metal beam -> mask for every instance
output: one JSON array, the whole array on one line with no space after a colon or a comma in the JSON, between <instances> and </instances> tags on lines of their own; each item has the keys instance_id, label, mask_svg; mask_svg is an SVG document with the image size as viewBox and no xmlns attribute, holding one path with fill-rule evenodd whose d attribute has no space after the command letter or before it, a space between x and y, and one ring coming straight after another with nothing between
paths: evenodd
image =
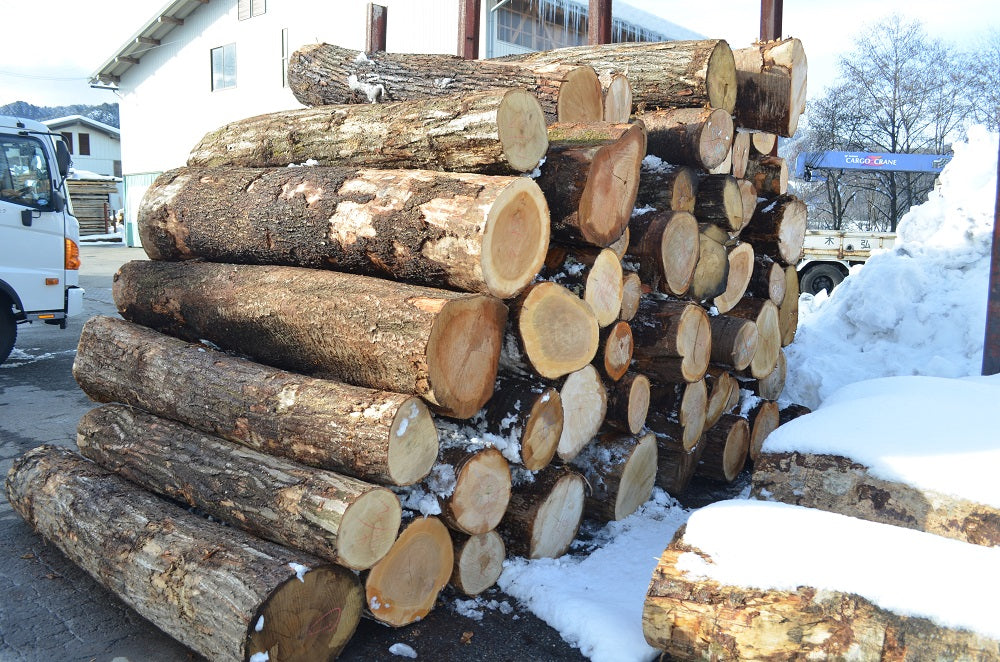
<instances>
[{"instance_id":1,"label":"metal beam","mask_svg":"<svg viewBox=\"0 0 1000 662\"><path fill-rule=\"evenodd\" d=\"M998 162L997 166L998 178L995 207L990 276L988 289L986 330L985 334L982 370L982 375L991 375L1000 373L1000 151L998 151Z\"/></svg>"},{"instance_id":2,"label":"metal beam","mask_svg":"<svg viewBox=\"0 0 1000 662\"><path fill-rule=\"evenodd\" d=\"M367 53L382 52L386 51L387 17L387 7L368 2L367 9L366 42L365 50Z\"/></svg>"},{"instance_id":3,"label":"metal beam","mask_svg":"<svg viewBox=\"0 0 1000 662\"><path fill-rule=\"evenodd\" d=\"M612 39L611 33L612 19L612 4L613 0L589 0L588 21L588 43L592 45L611 43Z\"/></svg>"},{"instance_id":4,"label":"metal beam","mask_svg":"<svg viewBox=\"0 0 1000 662\"><path fill-rule=\"evenodd\" d=\"M760 41L767 41L780 39L782 31L783 0L761 0Z\"/></svg>"},{"instance_id":5,"label":"metal beam","mask_svg":"<svg viewBox=\"0 0 1000 662\"><path fill-rule=\"evenodd\" d=\"M459 35L458 54L466 59L479 59L479 43L481 0L459 0L460 4L459 19Z\"/></svg>"}]
</instances>

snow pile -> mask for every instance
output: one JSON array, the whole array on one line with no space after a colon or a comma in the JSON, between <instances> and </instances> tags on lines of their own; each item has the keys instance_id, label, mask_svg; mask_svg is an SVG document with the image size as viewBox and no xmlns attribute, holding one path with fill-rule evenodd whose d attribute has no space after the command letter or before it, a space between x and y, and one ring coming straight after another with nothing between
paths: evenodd
<instances>
[{"instance_id":1,"label":"snow pile","mask_svg":"<svg viewBox=\"0 0 1000 662\"><path fill-rule=\"evenodd\" d=\"M954 145L955 156L942 173L939 188L930 194L926 203L912 208L900 221L896 245L893 251L875 255L862 268L858 268L829 296L801 296L799 329L794 342L786 349L788 376L784 398L814 408L843 384L889 375L922 375L956 377L978 374L981 370L988 279L996 189L997 135L975 126L969 132L969 142Z\"/></svg>"},{"instance_id":2,"label":"snow pile","mask_svg":"<svg viewBox=\"0 0 1000 662\"><path fill-rule=\"evenodd\" d=\"M1000 623L993 604L1000 591L1000 547L983 547L922 532L786 504L742 500L714 503L690 515L683 541L710 555L710 562L691 552L680 555L677 567L690 576L710 578L728 585L793 591L800 586L857 594L896 614L924 617L946 627L967 629L1000 639Z\"/></svg>"}]
</instances>

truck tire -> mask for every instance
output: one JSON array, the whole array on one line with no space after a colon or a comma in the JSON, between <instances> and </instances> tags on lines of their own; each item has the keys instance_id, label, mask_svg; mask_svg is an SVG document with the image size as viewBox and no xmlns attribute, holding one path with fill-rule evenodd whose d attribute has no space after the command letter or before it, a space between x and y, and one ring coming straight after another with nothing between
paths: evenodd
<instances>
[{"instance_id":1,"label":"truck tire","mask_svg":"<svg viewBox=\"0 0 1000 662\"><path fill-rule=\"evenodd\" d=\"M17 326L11 305L4 299L0 296L0 364L2 364L9 356L14 346L17 333Z\"/></svg>"},{"instance_id":2,"label":"truck tire","mask_svg":"<svg viewBox=\"0 0 1000 662\"><path fill-rule=\"evenodd\" d=\"M841 267L835 264L815 264L806 268L800 275L800 291L814 295L825 289L828 294L839 284L843 281L846 275Z\"/></svg>"}]
</instances>

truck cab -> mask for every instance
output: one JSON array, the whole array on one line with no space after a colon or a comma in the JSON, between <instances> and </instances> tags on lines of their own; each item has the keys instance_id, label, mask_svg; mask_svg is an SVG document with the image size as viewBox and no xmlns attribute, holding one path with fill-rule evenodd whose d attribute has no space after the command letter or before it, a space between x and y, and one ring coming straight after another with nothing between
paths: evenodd
<instances>
[{"instance_id":1,"label":"truck cab","mask_svg":"<svg viewBox=\"0 0 1000 662\"><path fill-rule=\"evenodd\" d=\"M79 288L79 225L72 213L65 184L71 157L61 138L39 122L0 115L0 364L8 357L15 343L18 324L40 321L65 328L67 318L80 313L82 309L83 290Z\"/></svg>"},{"instance_id":2,"label":"truck cab","mask_svg":"<svg viewBox=\"0 0 1000 662\"><path fill-rule=\"evenodd\" d=\"M828 294L847 276L851 266L865 263L874 251L886 250L892 248L895 242L895 234L886 232L867 232L824 230L808 230L805 235L802 258L796 266L799 275L800 291L804 293L817 294L825 289Z\"/></svg>"}]
</instances>

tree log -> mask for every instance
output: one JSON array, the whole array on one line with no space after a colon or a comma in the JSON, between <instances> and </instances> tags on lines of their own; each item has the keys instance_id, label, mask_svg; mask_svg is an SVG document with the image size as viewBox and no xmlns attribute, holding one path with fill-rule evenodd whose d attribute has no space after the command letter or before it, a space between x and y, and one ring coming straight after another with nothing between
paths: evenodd
<instances>
[{"instance_id":1,"label":"tree log","mask_svg":"<svg viewBox=\"0 0 1000 662\"><path fill-rule=\"evenodd\" d=\"M567 376L560 389L564 416L564 423L556 453L563 462L570 462L594 438L604 422L607 413L608 401L607 391L597 370L590 364Z\"/></svg>"},{"instance_id":2,"label":"tree log","mask_svg":"<svg viewBox=\"0 0 1000 662\"><path fill-rule=\"evenodd\" d=\"M746 464L750 438L750 430L747 420L733 414L724 414L715 425L706 430L703 442L705 446L695 472L696 475L702 476L718 481L730 483L736 479Z\"/></svg>"},{"instance_id":3,"label":"tree log","mask_svg":"<svg viewBox=\"0 0 1000 662\"><path fill-rule=\"evenodd\" d=\"M366 277L291 267L254 266L134 261L123 266L115 276L113 294L120 313L128 320L189 340L208 339L215 344L275 366L323 377L330 377L370 388L419 395L445 414L464 419L474 414L492 396L507 308L494 297L449 292Z\"/></svg>"},{"instance_id":4,"label":"tree log","mask_svg":"<svg viewBox=\"0 0 1000 662\"><path fill-rule=\"evenodd\" d=\"M786 194L788 183L788 168L785 159L775 156L751 156L748 161L744 177L751 182L760 196L778 196Z\"/></svg>"},{"instance_id":5,"label":"tree log","mask_svg":"<svg viewBox=\"0 0 1000 662\"><path fill-rule=\"evenodd\" d=\"M707 108L672 108L639 113L635 116L645 124L647 131L648 153L671 164L689 166L699 169L710 170L720 165L730 156L734 137L734 129L730 114L717 107Z\"/></svg>"},{"instance_id":6,"label":"tree log","mask_svg":"<svg viewBox=\"0 0 1000 662\"><path fill-rule=\"evenodd\" d=\"M548 465L555 453L563 425L563 407L558 389L521 377L502 374L497 377L495 394L485 406L484 413L489 430L496 431L503 437L512 432L519 438L521 464L530 471L536 471Z\"/></svg>"},{"instance_id":7,"label":"tree log","mask_svg":"<svg viewBox=\"0 0 1000 662\"><path fill-rule=\"evenodd\" d=\"M751 134L744 131L736 131L734 135L731 160L732 164L731 174L742 182L745 175L747 165L750 152L751 140ZM751 206L755 205L755 199Z\"/></svg>"},{"instance_id":8,"label":"tree log","mask_svg":"<svg viewBox=\"0 0 1000 662\"><path fill-rule=\"evenodd\" d=\"M502 573L506 550L501 536L494 530L481 534L470 536L454 531L450 531L454 547L454 566L449 583L467 596L475 596L494 586Z\"/></svg>"},{"instance_id":9,"label":"tree log","mask_svg":"<svg viewBox=\"0 0 1000 662\"><path fill-rule=\"evenodd\" d=\"M547 153L546 121L536 98L524 89L506 89L387 104L342 105L290 110L255 116L229 123L205 135L188 158L187 166L281 167L315 161L317 165L368 168L408 168L506 175L532 171Z\"/></svg>"},{"instance_id":10,"label":"tree log","mask_svg":"<svg viewBox=\"0 0 1000 662\"><path fill-rule=\"evenodd\" d=\"M634 104L631 84L626 76L621 74L608 74L600 76L604 97L604 122L627 122L631 117Z\"/></svg>"},{"instance_id":11,"label":"tree log","mask_svg":"<svg viewBox=\"0 0 1000 662\"><path fill-rule=\"evenodd\" d=\"M706 429L716 425L723 414L732 413L738 407L740 399L740 385L738 381L729 371L723 370L706 376L706 385L709 393L706 411Z\"/></svg>"},{"instance_id":12,"label":"tree log","mask_svg":"<svg viewBox=\"0 0 1000 662\"><path fill-rule=\"evenodd\" d=\"M7 497L14 509L36 530L97 581L166 633L211 660L243 662L260 653L281 651L281 660L333 660L352 636L359 621L362 603L361 588L353 573L301 551L285 548L203 519L149 493L63 448L40 446L16 460L6 479Z\"/></svg>"},{"instance_id":13,"label":"tree log","mask_svg":"<svg viewBox=\"0 0 1000 662\"><path fill-rule=\"evenodd\" d=\"M401 514L399 500L390 490L327 471L310 468L241 447L181 425L123 405L110 404L85 413L78 426L77 443L84 456L154 492L178 500L265 539L302 550L352 569L368 569L387 553L398 533Z\"/></svg>"},{"instance_id":14,"label":"tree log","mask_svg":"<svg viewBox=\"0 0 1000 662\"><path fill-rule=\"evenodd\" d=\"M790 345L794 339L798 326L799 298L800 294L797 270L794 265L790 265L785 268L785 278L786 292L779 309L779 325L781 336L781 343L783 347Z\"/></svg>"},{"instance_id":15,"label":"tree log","mask_svg":"<svg viewBox=\"0 0 1000 662\"><path fill-rule=\"evenodd\" d=\"M634 103L639 110L663 107L703 107L720 108L731 115L736 99L735 63L729 45L723 40L710 40L627 43L572 47L505 57L500 61L513 61L537 64L575 64L592 66L600 75L608 71L624 73L631 84Z\"/></svg>"},{"instance_id":16,"label":"tree log","mask_svg":"<svg viewBox=\"0 0 1000 662\"><path fill-rule=\"evenodd\" d=\"M702 177L698 187L694 213L698 220L714 223L730 232L738 232L743 226L743 197L736 179L727 173L718 175L709 175Z\"/></svg>"},{"instance_id":17,"label":"tree log","mask_svg":"<svg viewBox=\"0 0 1000 662\"><path fill-rule=\"evenodd\" d=\"M749 373L753 378L762 379L768 375L774 370L781 345L780 338L780 329L778 325L778 308L769 299L760 299L744 298L728 312L730 316L753 321L757 328L758 341L756 350L753 354L749 364Z\"/></svg>"},{"instance_id":18,"label":"tree log","mask_svg":"<svg viewBox=\"0 0 1000 662\"><path fill-rule=\"evenodd\" d=\"M545 259L545 267L540 275L540 279L558 283L584 299L593 311L599 327L604 328L617 321L621 311L623 292L623 274L621 261L613 251L607 248L595 252L585 248L574 249L561 246L551 246Z\"/></svg>"},{"instance_id":19,"label":"tree log","mask_svg":"<svg viewBox=\"0 0 1000 662\"><path fill-rule=\"evenodd\" d=\"M770 373L762 378L754 380L750 383L750 390L759 397L769 400L778 400L784 389L787 375L787 363L784 351L779 349L778 355L775 367Z\"/></svg>"},{"instance_id":20,"label":"tree log","mask_svg":"<svg viewBox=\"0 0 1000 662\"><path fill-rule=\"evenodd\" d=\"M655 484L672 496L677 497L685 492L693 476L704 447L704 444L697 443L692 447L686 448L680 439L680 435L674 436L674 432L669 430L659 430L649 427L656 436L658 457L658 466Z\"/></svg>"},{"instance_id":21,"label":"tree log","mask_svg":"<svg viewBox=\"0 0 1000 662\"><path fill-rule=\"evenodd\" d=\"M735 112L735 121L738 126L769 132L789 138L795 134L800 113L804 111L806 102L807 59L799 39L792 38L781 40L759 42L750 47L734 51L738 91Z\"/></svg>"},{"instance_id":22,"label":"tree log","mask_svg":"<svg viewBox=\"0 0 1000 662\"><path fill-rule=\"evenodd\" d=\"M756 298L764 298L769 299L779 307L779 318L786 291L785 269L768 255L755 255L753 270L746 294Z\"/></svg>"},{"instance_id":23,"label":"tree log","mask_svg":"<svg viewBox=\"0 0 1000 662\"><path fill-rule=\"evenodd\" d=\"M779 425L783 425L797 418L812 412L810 408L804 405L793 403L791 403L780 409L779 414Z\"/></svg>"},{"instance_id":24,"label":"tree log","mask_svg":"<svg viewBox=\"0 0 1000 662\"><path fill-rule=\"evenodd\" d=\"M440 462L454 467L455 483L452 493L445 497L440 497L441 519L448 527L469 535L481 534L496 528L507 508L511 492L511 476L508 462L496 448L489 447L470 452L462 448L450 448L442 450Z\"/></svg>"},{"instance_id":25,"label":"tree log","mask_svg":"<svg viewBox=\"0 0 1000 662\"><path fill-rule=\"evenodd\" d=\"M616 433L604 434L600 436L572 462L572 466L584 476L590 489L585 497L584 511L586 516L601 522L620 520L632 514L650 498L657 469L657 448L655 435L648 432L644 434L630 435Z\"/></svg>"},{"instance_id":26,"label":"tree log","mask_svg":"<svg viewBox=\"0 0 1000 662\"><path fill-rule=\"evenodd\" d=\"M621 379L610 386L608 394L608 410L605 422L612 427L624 430L633 435L638 434L645 425L649 409L651 388L649 379L644 375L633 372L629 372Z\"/></svg>"},{"instance_id":27,"label":"tree log","mask_svg":"<svg viewBox=\"0 0 1000 662\"><path fill-rule=\"evenodd\" d=\"M637 208L652 207L657 210L664 211L668 210L694 212L698 180L695 169L685 166L674 166L664 163L656 167L647 167L645 160L640 175L640 181L636 201Z\"/></svg>"},{"instance_id":28,"label":"tree log","mask_svg":"<svg viewBox=\"0 0 1000 662\"><path fill-rule=\"evenodd\" d=\"M720 164L713 168L707 170L707 173L711 175L731 175L733 158L732 148L731 146L726 154L725 158Z\"/></svg>"},{"instance_id":29,"label":"tree log","mask_svg":"<svg viewBox=\"0 0 1000 662\"><path fill-rule=\"evenodd\" d=\"M641 163L646 153L646 130L641 124L631 124L621 137L610 143L578 147L569 142L549 146L537 183L544 192L550 208L553 238L569 243L580 243L605 247L619 238L627 225L634 205Z\"/></svg>"},{"instance_id":30,"label":"tree log","mask_svg":"<svg viewBox=\"0 0 1000 662\"><path fill-rule=\"evenodd\" d=\"M640 279L656 290L680 296L687 292L694 278L700 249L700 238L697 221L693 215L684 211L651 211L634 216L629 224L634 230L628 250L629 255L638 258Z\"/></svg>"},{"instance_id":31,"label":"tree log","mask_svg":"<svg viewBox=\"0 0 1000 662\"><path fill-rule=\"evenodd\" d=\"M709 317L711 332L711 361L716 364L732 370L739 371L747 368L758 350L759 334L756 323L752 320L721 314Z\"/></svg>"},{"instance_id":32,"label":"tree log","mask_svg":"<svg viewBox=\"0 0 1000 662\"><path fill-rule=\"evenodd\" d=\"M740 179L737 181L743 202L743 216L741 225L737 233L741 231L750 221L756 208L757 200L757 192L753 183L745 179Z\"/></svg>"},{"instance_id":33,"label":"tree log","mask_svg":"<svg viewBox=\"0 0 1000 662\"><path fill-rule=\"evenodd\" d=\"M752 275L754 263L754 252L753 247L750 243L742 242L729 249L727 254L729 264L726 289L713 299L713 306L722 314L729 312L743 297L747 289Z\"/></svg>"},{"instance_id":34,"label":"tree log","mask_svg":"<svg viewBox=\"0 0 1000 662\"><path fill-rule=\"evenodd\" d=\"M348 168L309 167L305 168L182 168L162 174L145 194L138 213L140 233L145 251L154 260L202 258L216 262L287 265L330 269L442 288L492 294L507 299L522 291L540 270L549 242L548 206L540 189L528 178L407 170L360 170Z\"/></svg>"},{"instance_id":35,"label":"tree log","mask_svg":"<svg viewBox=\"0 0 1000 662\"><path fill-rule=\"evenodd\" d=\"M714 232L709 228L702 228L699 234L699 252L693 278L687 292L687 296L697 301L705 301L713 298L723 293L728 283L728 271L729 267L728 254L725 245L713 237Z\"/></svg>"},{"instance_id":36,"label":"tree log","mask_svg":"<svg viewBox=\"0 0 1000 662\"><path fill-rule=\"evenodd\" d=\"M751 151L750 156L771 156L777 143L777 136L773 133L759 131L751 132Z\"/></svg>"},{"instance_id":37,"label":"tree log","mask_svg":"<svg viewBox=\"0 0 1000 662\"><path fill-rule=\"evenodd\" d=\"M623 321L619 321L601 331L600 349L593 363L599 370L602 376L613 382L617 381L623 377L630 366L634 347L630 325Z\"/></svg>"},{"instance_id":38,"label":"tree log","mask_svg":"<svg viewBox=\"0 0 1000 662\"><path fill-rule=\"evenodd\" d=\"M750 442L748 453L750 460L756 463L760 456L763 444L766 439L779 425L779 408L777 402L763 399L749 410L747 418L750 425Z\"/></svg>"},{"instance_id":39,"label":"tree log","mask_svg":"<svg viewBox=\"0 0 1000 662\"><path fill-rule=\"evenodd\" d=\"M623 259L630 241L630 230L628 226L626 226L621 235L617 240L608 245L608 249L612 250L619 259L619 260Z\"/></svg>"},{"instance_id":40,"label":"tree log","mask_svg":"<svg viewBox=\"0 0 1000 662\"><path fill-rule=\"evenodd\" d=\"M474 93L487 89L524 87L537 97L549 121L600 121L604 115L600 83L593 68L567 65L521 66L500 61L467 60L453 55L376 52L366 54L332 45L321 43L304 46L293 53L288 65L289 86L298 101L308 106L414 100L434 97Z\"/></svg>"},{"instance_id":41,"label":"tree log","mask_svg":"<svg viewBox=\"0 0 1000 662\"><path fill-rule=\"evenodd\" d=\"M94 316L83 327L72 372L80 386L94 401L125 403L265 453L377 483L405 485L419 481L429 472L438 454L438 436L429 410L418 398L289 373L169 337L152 330L115 318Z\"/></svg>"},{"instance_id":42,"label":"tree log","mask_svg":"<svg viewBox=\"0 0 1000 662\"><path fill-rule=\"evenodd\" d=\"M585 481L581 475L573 471L550 466L535 474L532 482L515 486L512 492L510 504L498 531L503 538L509 554L529 559L556 558L565 554L577 533L582 519L585 497Z\"/></svg>"},{"instance_id":43,"label":"tree log","mask_svg":"<svg viewBox=\"0 0 1000 662\"><path fill-rule=\"evenodd\" d=\"M590 363L596 355L599 344L599 327L596 317L588 304L565 288L555 283L543 282L531 285L516 308L518 336L531 367L536 373L548 379L556 379L581 368Z\"/></svg>"},{"instance_id":44,"label":"tree log","mask_svg":"<svg viewBox=\"0 0 1000 662\"><path fill-rule=\"evenodd\" d=\"M707 389L704 379L693 383L675 384L651 382L650 411L647 417L647 424L649 428L659 433L667 434L680 441L685 449L689 451L698 443L704 431L707 412Z\"/></svg>"},{"instance_id":45,"label":"tree log","mask_svg":"<svg viewBox=\"0 0 1000 662\"><path fill-rule=\"evenodd\" d=\"M622 306L618 317L623 321L628 322L632 320L637 312L643 291L643 285L639 274L633 271L623 271L623 287Z\"/></svg>"},{"instance_id":46,"label":"tree log","mask_svg":"<svg viewBox=\"0 0 1000 662\"><path fill-rule=\"evenodd\" d=\"M632 325L636 366L639 371L658 380L696 382L702 379L706 373L711 351L711 331L707 313L696 305L683 302L645 298L640 304L640 308Z\"/></svg>"},{"instance_id":47,"label":"tree log","mask_svg":"<svg viewBox=\"0 0 1000 662\"><path fill-rule=\"evenodd\" d=\"M385 557L371 568L364 578L366 603L370 613L376 620L393 627L405 626L420 620L432 610L440 592L448 582L454 566L454 553L448 529L437 517L415 517L407 524Z\"/></svg>"}]
</instances>

